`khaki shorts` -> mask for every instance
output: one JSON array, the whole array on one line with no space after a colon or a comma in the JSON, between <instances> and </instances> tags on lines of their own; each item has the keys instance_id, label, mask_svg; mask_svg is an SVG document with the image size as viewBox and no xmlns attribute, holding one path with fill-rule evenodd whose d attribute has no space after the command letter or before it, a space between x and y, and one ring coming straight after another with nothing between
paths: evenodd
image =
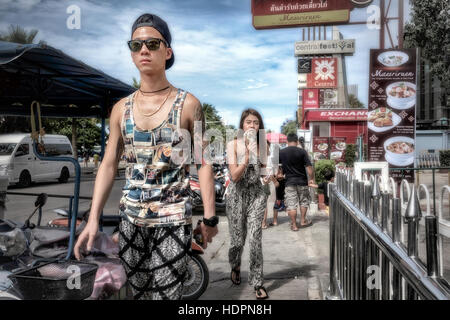
<instances>
[{"instance_id":1,"label":"khaki shorts","mask_svg":"<svg viewBox=\"0 0 450 320\"><path fill-rule=\"evenodd\" d=\"M292 210L296 210L299 204L302 207L309 207L311 200L310 191L308 186L288 185L285 189L285 206L288 211Z\"/></svg>"}]
</instances>

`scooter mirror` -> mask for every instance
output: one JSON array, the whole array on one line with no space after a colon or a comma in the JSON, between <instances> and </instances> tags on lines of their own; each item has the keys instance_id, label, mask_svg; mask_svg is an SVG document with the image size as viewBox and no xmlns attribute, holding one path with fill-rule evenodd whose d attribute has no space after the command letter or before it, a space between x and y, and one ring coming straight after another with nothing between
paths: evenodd
<instances>
[{"instance_id":1,"label":"scooter mirror","mask_svg":"<svg viewBox=\"0 0 450 320\"><path fill-rule=\"evenodd\" d=\"M46 203L48 196L46 193L43 193L39 194L35 202L35 207L43 207Z\"/></svg>"}]
</instances>

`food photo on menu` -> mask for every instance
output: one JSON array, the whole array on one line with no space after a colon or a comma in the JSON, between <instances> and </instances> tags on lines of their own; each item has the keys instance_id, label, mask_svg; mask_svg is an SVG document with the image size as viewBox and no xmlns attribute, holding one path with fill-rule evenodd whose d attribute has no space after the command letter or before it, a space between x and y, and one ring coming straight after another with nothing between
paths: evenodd
<instances>
[{"instance_id":1,"label":"food photo on menu","mask_svg":"<svg viewBox=\"0 0 450 320\"><path fill-rule=\"evenodd\" d=\"M381 53L378 57L378 61L382 64L387 67L397 67L402 65L408 62L409 61L409 57L406 53L399 51L389 51Z\"/></svg>"},{"instance_id":2,"label":"food photo on menu","mask_svg":"<svg viewBox=\"0 0 450 320\"><path fill-rule=\"evenodd\" d=\"M394 112L390 109L385 107L381 107L368 113L368 123L369 129L376 132L380 132L387 131L394 128L396 126L401 122L401 117Z\"/></svg>"},{"instance_id":3,"label":"food photo on menu","mask_svg":"<svg viewBox=\"0 0 450 320\"><path fill-rule=\"evenodd\" d=\"M400 136L394 137L388 139L384 142L385 156L386 161L395 166L399 166L399 167L412 165L414 162L414 154L415 148L414 143L414 139L407 137Z\"/></svg>"},{"instance_id":4,"label":"food photo on menu","mask_svg":"<svg viewBox=\"0 0 450 320\"><path fill-rule=\"evenodd\" d=\"M388 97L387 101L390 106L396 109L410 109L415 105L416 101L416 85L412 83L408 82L396 82L387 86L386 91Z\"/></svg>"}]
</instances>

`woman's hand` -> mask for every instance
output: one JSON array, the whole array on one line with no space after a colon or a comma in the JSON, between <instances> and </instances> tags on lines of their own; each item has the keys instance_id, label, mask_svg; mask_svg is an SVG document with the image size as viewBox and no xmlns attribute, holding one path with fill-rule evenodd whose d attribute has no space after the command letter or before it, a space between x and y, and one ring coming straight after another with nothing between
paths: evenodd
<instances>
[{"instance_id":1,"label":"woman's hand","mask_svg":"<svg viewBox=\"0 0 450 320\"><path fill-rule=\"evenodd\" d=\"M82 254L88 254L92 251L93 245L97 235L98 229L98 222L92 221L94 222L88 222L81 234L80 234L76 243L74 247L74 255L77 260L81 260Z\"/></svg>"}]
</instances>

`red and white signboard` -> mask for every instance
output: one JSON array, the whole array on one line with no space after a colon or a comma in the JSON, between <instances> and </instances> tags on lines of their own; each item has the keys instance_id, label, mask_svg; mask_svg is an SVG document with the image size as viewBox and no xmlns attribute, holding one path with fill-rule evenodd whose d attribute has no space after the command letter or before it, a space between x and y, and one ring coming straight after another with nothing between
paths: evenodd
<instances>
[{"instance_id":1,"label":"red and white signboard","mask_svg":"<svg viewBox=\"0 0 450 320\"><path fill-rule=\"evenodd\" d=\"M345 109L347 110L336 110L328 111L316 110L305 110L306 114L306 121L310 122L311 121L367 121L368 117L368 110L354 110L356 111Z\"/></svg>"},{"instance_id":2,"label":"red and white signboard","mask_svg":"<svg viewBox=\"0 0 450 320\"><path fill-rule=\"evenodd\" d=\"M304 109L311 108L319 108L319 89L306 89L304 90L303 91L303 107Z\"/></svg>"},{"instance_id":3,"label":"red and white signboard","mask_svg":"<svg viewBox=\"0 0 450 320\"><path fill-rule=\"evenodd\" d=\"M313 58L312 61L312 72L309 74L307 74L307 88L336 88L338 85L337 77L338 65L337 58Z\"/></svg>"}]
</instances>

